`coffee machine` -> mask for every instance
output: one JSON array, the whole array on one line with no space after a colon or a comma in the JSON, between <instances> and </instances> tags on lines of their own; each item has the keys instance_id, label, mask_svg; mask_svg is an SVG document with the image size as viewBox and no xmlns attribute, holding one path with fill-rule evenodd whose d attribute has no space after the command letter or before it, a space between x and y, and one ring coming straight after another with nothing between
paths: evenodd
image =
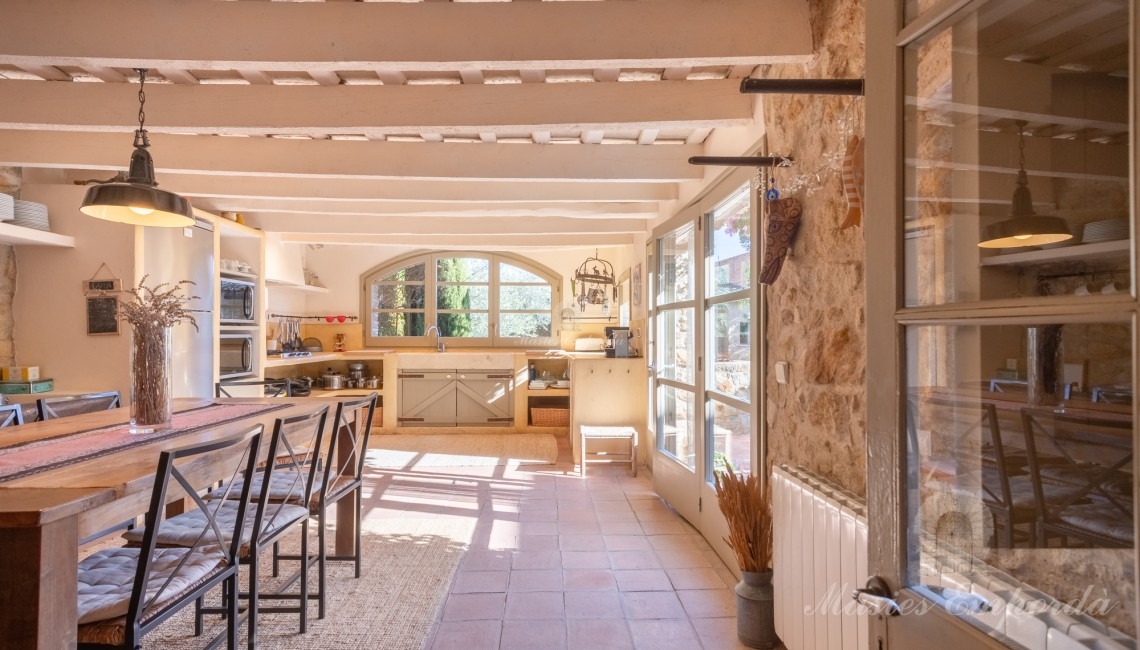
<instances>
[{"instance_id":1,"label":"coffee machine","mask_svg":"<svg viewBox=\"0 0 1140 650\"><path fill-rule=\"evenodd\" d=\"M606 356L612 358L627 358L636 356L631 344L631 333L629 327L605 327L605 333L606 337L605 350Z\"/></svg>"}]
</instances>

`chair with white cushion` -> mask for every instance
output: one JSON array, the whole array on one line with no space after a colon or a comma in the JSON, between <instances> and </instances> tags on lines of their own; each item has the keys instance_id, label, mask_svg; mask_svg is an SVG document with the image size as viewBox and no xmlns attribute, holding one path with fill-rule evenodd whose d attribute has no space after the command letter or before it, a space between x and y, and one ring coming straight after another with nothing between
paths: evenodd
<instances>
[{"instance_id":1,"label":"chair with white cushion","mask_svg":"<svg viewBox=\"0 0 1140 650\"><path fill-rule=\"evenodd\" d=\"M248 638L250 650L256 647L258 617L265 613L299 613L299 631L304 633L307 627L308 571L317 560L308 551L308 509L300 505L271 499L273 489L303 491L313 480L295 469L308 461L310 448L320 449L328 406L310 414L276 419L266 457L276 461L246 475L256 477L252 481L237 477L215 490L208 510L216 519L232 524L239 515L238 502L230 497L248 485L255 505L247 510L238 549L238 561L249 566L249 590L238 597L248 597ZM259 561L271 546L275 551L284 536L297 529L300 523L301 553L295 559L308 558L299 571L300 593L285 593L292 581L273 593L264 593L259 586ZM200 527L206 512L194 511L172 517L162 522L157 537L158 544L167 547L187 547L198 543L193 531ZM203 614L224 613L221 608L207 607L200 601L196 607L195 633L201 634ZM294 600L295 606L261 606L261 600ZM146 533L135 530L123 535L129 541L139 541Z\"/></svg>"},{"instance_id":2,"label":"chair with white cushion","mask_svg":"<svg viewBox=\"0 0 1140 650\"><path fill-rule=\"evenodd\" d=\"M101 549L80 561L78 569L78 648L140 648L143 636L218 585L223 585L227 621L226 642L231 650L237 647L238 544L232 540L240 540L250 495L249 488L231 488L237 516L230 519L218 518L201 495L220 480L228 480L232 486L238 475L255 471L263 426L259 425L240 434L221 440L161 452L146 519L146 532L159 530L158 522L169 500L188 498L196 512L204 513L188 548L161 548L153 531L141 535L137 547Z\"/></svg>"}]
</instances>

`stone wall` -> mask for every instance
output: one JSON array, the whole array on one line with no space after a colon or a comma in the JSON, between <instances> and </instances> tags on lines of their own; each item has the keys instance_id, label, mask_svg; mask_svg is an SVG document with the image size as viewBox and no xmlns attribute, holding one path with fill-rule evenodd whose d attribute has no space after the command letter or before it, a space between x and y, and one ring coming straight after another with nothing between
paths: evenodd
<instances>
[{"instance_id":1,"label":"stone wall","mask_svg":"<svg viewBox=\"0 0 1140 650\"><path fill-rule=\"evenodd\" d=\"M16 260L14 248L8 245L0 245L0 365L11 365L15 363L14 335L14 318L13 303L16 286ZM0 192L18 197L22 176L21 169L12 167L0 167Z\"/></svg>"},{"instance_id":2,"label":"stone wall","mask_svg":"<svg viewBox=\"0 0 1140 650\"><path fill-rule=\"evenodd\" d=\"M763 95L769 152L793 155L795 167L775 171L776 182L792 189L783 194L801 199L804 209L798 239L781 275L768 292L769 364L784 360L792 365L788 385L779 385L769 367L768 399L769 461L775 464L803 465L862 495L866 486L864 269L863 229L838 230L848 210L840 176L840 160L847 144L839 124L847 120L862 125L862 98L805 95ZM809 0L817 56L807 64L783 64L756 71L766 78L862 78L864 65L864 4L856 0Z\"/></svg>"}]
</instances>

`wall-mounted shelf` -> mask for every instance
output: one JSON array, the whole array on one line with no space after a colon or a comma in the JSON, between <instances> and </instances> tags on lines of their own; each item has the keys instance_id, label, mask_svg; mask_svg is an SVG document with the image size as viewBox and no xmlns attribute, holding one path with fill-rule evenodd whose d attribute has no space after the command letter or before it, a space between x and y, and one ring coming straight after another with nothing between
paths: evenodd
<instances>
[{"instance_id":1,"label":"wall-mounted shelf","mask_svg":"<svg viewBox=\"0 0 1140 650\"><path fill-rule=\"evenodd\" d=\"M74 248L75 244L74 237L59 234L0 222L0 243L16 245L32 245Z\"/></svg>"},{"instance_id":2,"label":"wall-mounted shelf","mask_svg":"<svg viewBox=\"0 0 1140 650\"><path fill-rule=\"evenodd\" d=\"M256 274L230 270L223 270L225 269L219 271L220 276L226 278L230 278L250 280L256 280L258 276Z\"/></svg>"},{"instance_id":3,"label":"wall-mounted shelf","mask_svg":"<svg viewBox=\"0 0 1140 650\"><path fill-rule=\"evenodd\" d=\"M1000 266L1020 264L1039 264L1074 259L1108 259L1126 256L1130 251L1130 240L1121 240L1077 245L1059 248L1038 250L985 257L981 261L981 266Z\"/></svg>"},{"instance_id":4,"label":"wall-mounted shelf","mask_svg":"<svg viewBox=\"0 0 1140 650\"><path fill-rule=\"evenodd\" d=\"M320 287L312 285L294 283L289 281L270 279L266 278L265 283L268 288L278 289L306 293L312 293L325 294L329 292L328 287Z\"/></svg>"}]
</instances>

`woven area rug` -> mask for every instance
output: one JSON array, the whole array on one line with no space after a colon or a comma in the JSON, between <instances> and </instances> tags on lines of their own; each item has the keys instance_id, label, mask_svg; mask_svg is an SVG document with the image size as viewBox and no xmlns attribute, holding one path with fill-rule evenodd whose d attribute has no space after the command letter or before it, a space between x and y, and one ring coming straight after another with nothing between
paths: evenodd
<instances>
[{"instance_id":1,"label":"woven area rug","mask_svg":"<svg viewBox=\"0 0 1140 650\"><path fill-rule=\"evenodd\" d=\"M407 435L400 434L372 436L366 462L372 468L406 470L429 467L460 467L505 465L510 466L539 463L552 464L557 461L558 452L556 438L550 434L441 434Z\"/></svg>"},{"instance_id":2,"label":"woven area rug","mask_svg":"<svg viewBox=\"0 0 1140 650\"><path fill-rule=\"evenodd\" d=\"M259 618L258 648L287 650L366 649L375 650L416 650L423 647L474 528L474 519L415 519L401 518L367 521L363 535L364 558L361 579L354 579L352 563L329 563L329 585L328 616L322 620L316 618L317 602L311 601L307 634L298 634L298 614L265 614ZM193 637L193 609L191 605L143 639L143 647L168 650L201 649L208 638L223 631L225 625L216 617L207 618L207 629L203 637ZM282 564L282 576L296 568L296 562ZM316 567L310 575L311 590L316 588ZM246 631L243 625L240 640L244 648ZM269 566L266 562L262 575L269 576Z\"/></svg>"}]
</instances>

